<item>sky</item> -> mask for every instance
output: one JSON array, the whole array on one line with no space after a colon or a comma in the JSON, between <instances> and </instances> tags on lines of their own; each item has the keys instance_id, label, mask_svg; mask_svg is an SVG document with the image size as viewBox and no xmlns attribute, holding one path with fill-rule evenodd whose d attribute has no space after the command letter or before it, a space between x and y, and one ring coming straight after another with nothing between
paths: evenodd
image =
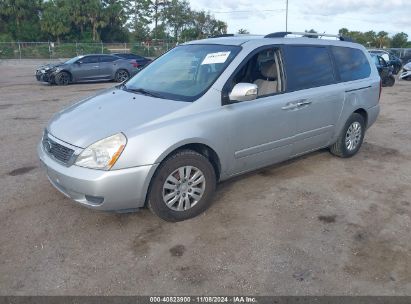
<instances>
[{"instance_id":1,"label":"sky","mask_svg":"<svg viewBox=\"0 0 411 304\"><path fill-rule=\"evenodd\" d=\"M406 32L411 40L411 0L311 0L307 1L295 0L288 0L288 30L298 32L313 29L320 33L337 34L339 29L344 27L350 30L366 31L373 30L377 32L383 30L392 35L398 32ZM247 29L251 34L265 34L280 31L285 31L285 15L286 0L273 0L269 1L259 0L191 0L190 4L193 9L208 11L218 19L225 21L228 25L228 33L235 33L241 28Z\"/></svg>"}]
</instances>

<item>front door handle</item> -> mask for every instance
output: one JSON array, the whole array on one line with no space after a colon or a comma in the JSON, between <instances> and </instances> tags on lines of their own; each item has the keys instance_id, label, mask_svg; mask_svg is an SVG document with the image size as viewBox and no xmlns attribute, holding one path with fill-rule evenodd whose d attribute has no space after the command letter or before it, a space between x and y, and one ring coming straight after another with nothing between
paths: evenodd
<instances>
[{"instance_id":1,"label":"front door handle","mask_svg":"<svg viewBox=\"0 0 411 304\"><path fill-rule=\"evenodd\" d=\"M297 107L300 107L311 104L312 102L310 101L302 100L297 103Z\"/></svg>"},{"instance_id":2,"label":"front door handle","mask_svg":"<svg viewBox=\"0 0 411 304\"><path fill-rule=\"evenodd\" d=\"M95 68L99 68L99 66L92 66Z\"/></svg>"}]
</instances>

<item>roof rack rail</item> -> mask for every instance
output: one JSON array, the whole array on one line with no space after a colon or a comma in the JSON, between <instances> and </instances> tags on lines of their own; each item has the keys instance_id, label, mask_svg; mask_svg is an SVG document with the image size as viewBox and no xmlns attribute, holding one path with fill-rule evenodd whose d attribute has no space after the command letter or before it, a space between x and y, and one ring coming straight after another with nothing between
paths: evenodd
<instances>
[{"instance_id":1,"label":"roof rack rail","mask_svg":"<svg viewBox=\"0 0 411 304\"><path fill-rule=\"evenodd\" d=\"M320 33L300 32L274 32L276 33L271 33L263 37L266 38L283 38L288 35L300 35L304 36L323 37L332 37L337 38L342 41L348 41L352 42L354 41L350 38L339 35L330 34Z\"/></svg>"},{"instance_id":2,"label":"roof rack rail","mask_svg":"<svg viewBox=\"0 0 411 304\"><path fill-rule=\"evenodd\" d=\"M232 37L235 35L233 34L218 34L220 35L209 36L209 38L219 38L228 37Z\"/></svg>"}]
</instances>

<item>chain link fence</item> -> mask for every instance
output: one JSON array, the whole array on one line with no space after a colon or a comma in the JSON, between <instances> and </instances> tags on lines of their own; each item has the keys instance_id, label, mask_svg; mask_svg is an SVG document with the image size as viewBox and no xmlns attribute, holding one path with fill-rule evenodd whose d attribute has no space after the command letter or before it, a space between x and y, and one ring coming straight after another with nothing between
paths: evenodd
<instances>
[{"instance_id":1,"label":"chain link fence","mask_svg":"<svg viewBox=\"0 0 411 304\"><path fill-rule=\"evenodd\" d=\"M157 57L176 46L176 42L164 41L161 40L153 42L119 43L65 43L43 42L0 42L0 59L48 59L69 58L86 54L99 54L122 53L130 52L147 57Z\"/></svg>"},{"instance_id":2,"label":"chain link fence","mask_svg":"<svg viewBox=\"0 0 411 304\"><path fill-rule=\"evenodd\" d=\"M88 54L105 54L125 52L124 53L130 52L147 57L158 57L170 49L176 46L175 42L164 40L155 40L155 41L128 43L76 43L34 42L0 42L0 59L48 59L71 58L79 55ZM385 51L390 51L398 57L408 62L411 58L411 48L386 48Z\"/></svg>"}]
</instances>

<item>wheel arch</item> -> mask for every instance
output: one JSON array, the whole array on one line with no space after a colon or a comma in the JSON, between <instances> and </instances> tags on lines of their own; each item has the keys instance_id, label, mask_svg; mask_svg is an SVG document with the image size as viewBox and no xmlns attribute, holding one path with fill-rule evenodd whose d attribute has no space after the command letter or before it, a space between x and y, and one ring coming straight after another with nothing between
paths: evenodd
<instances>
[{"instance_id":1,"label":"wheel arch","mask_svg":"<svg viewBox=\"0 0 411 304\"><path fill-rule=\"evenodd\" d=\"M174 145L168 149L157 159L156 163L160 163L172 155L182 150L191 150L196 152L202 155L208 159L212 165L214 169L216 176L217 180L219 180L221 173L221 163L220 158L217 152L207 143L199 141L192 141L188 142L182 142Z\"/></svg>"},{"instance_id":2,"label":"wheel arch","mask_svg":"<svg viewBox=\"0 0 411 304\"><path fill-rule=\"evenodd\" d=\"M65 72L69 75L70 79L70 82L74 81L73 80L73 75L69 70L65 69L64 69L61 71L59 72Z\"/></svg>"},{"instance_id":3,"label":"wheel arch","mask_svg":"<svg viewBox=\"0 0 411 304\"><path fill-rule=\"evenodd\" d=\"M195 151L204 156L209 160L213 167L216 175L216 180L218 181L220 177L221 173L221 165L220 158L215 150L207 144L203 142L195 141L190 142L182 142L174 145L168 149L157 159L156 163L160 163L162 162L179 151L186 150L191 150ZM144 206L147 207L149 193L154 179L158 170L158 166L151 176L149 181L145 195Z\"/></svg>"},{"instance_id":4,"label":"wheel arch","mask_svg":"<svg viewBox=\"0 0 411 304\"><path fill-rule=\"evenodd\" d=\"M368 115L367 111L363 108L359 108L352 113L356 113L360 115L364 118L365 124L365 126L368 126Z\"/></svg>"},{"instance_id":5,"label":"wheel arch","mask_svg":"<svg viewBox=\"0 0 411 304\"><path fill-rule=\"evenodd\" d=\"M64 69L55 74L54 78L59 74L63 72L67 73L69 76L69 81L71 84L74 80L73 75L70 70L66 69Z\"/></svg>"}]
</instances>

